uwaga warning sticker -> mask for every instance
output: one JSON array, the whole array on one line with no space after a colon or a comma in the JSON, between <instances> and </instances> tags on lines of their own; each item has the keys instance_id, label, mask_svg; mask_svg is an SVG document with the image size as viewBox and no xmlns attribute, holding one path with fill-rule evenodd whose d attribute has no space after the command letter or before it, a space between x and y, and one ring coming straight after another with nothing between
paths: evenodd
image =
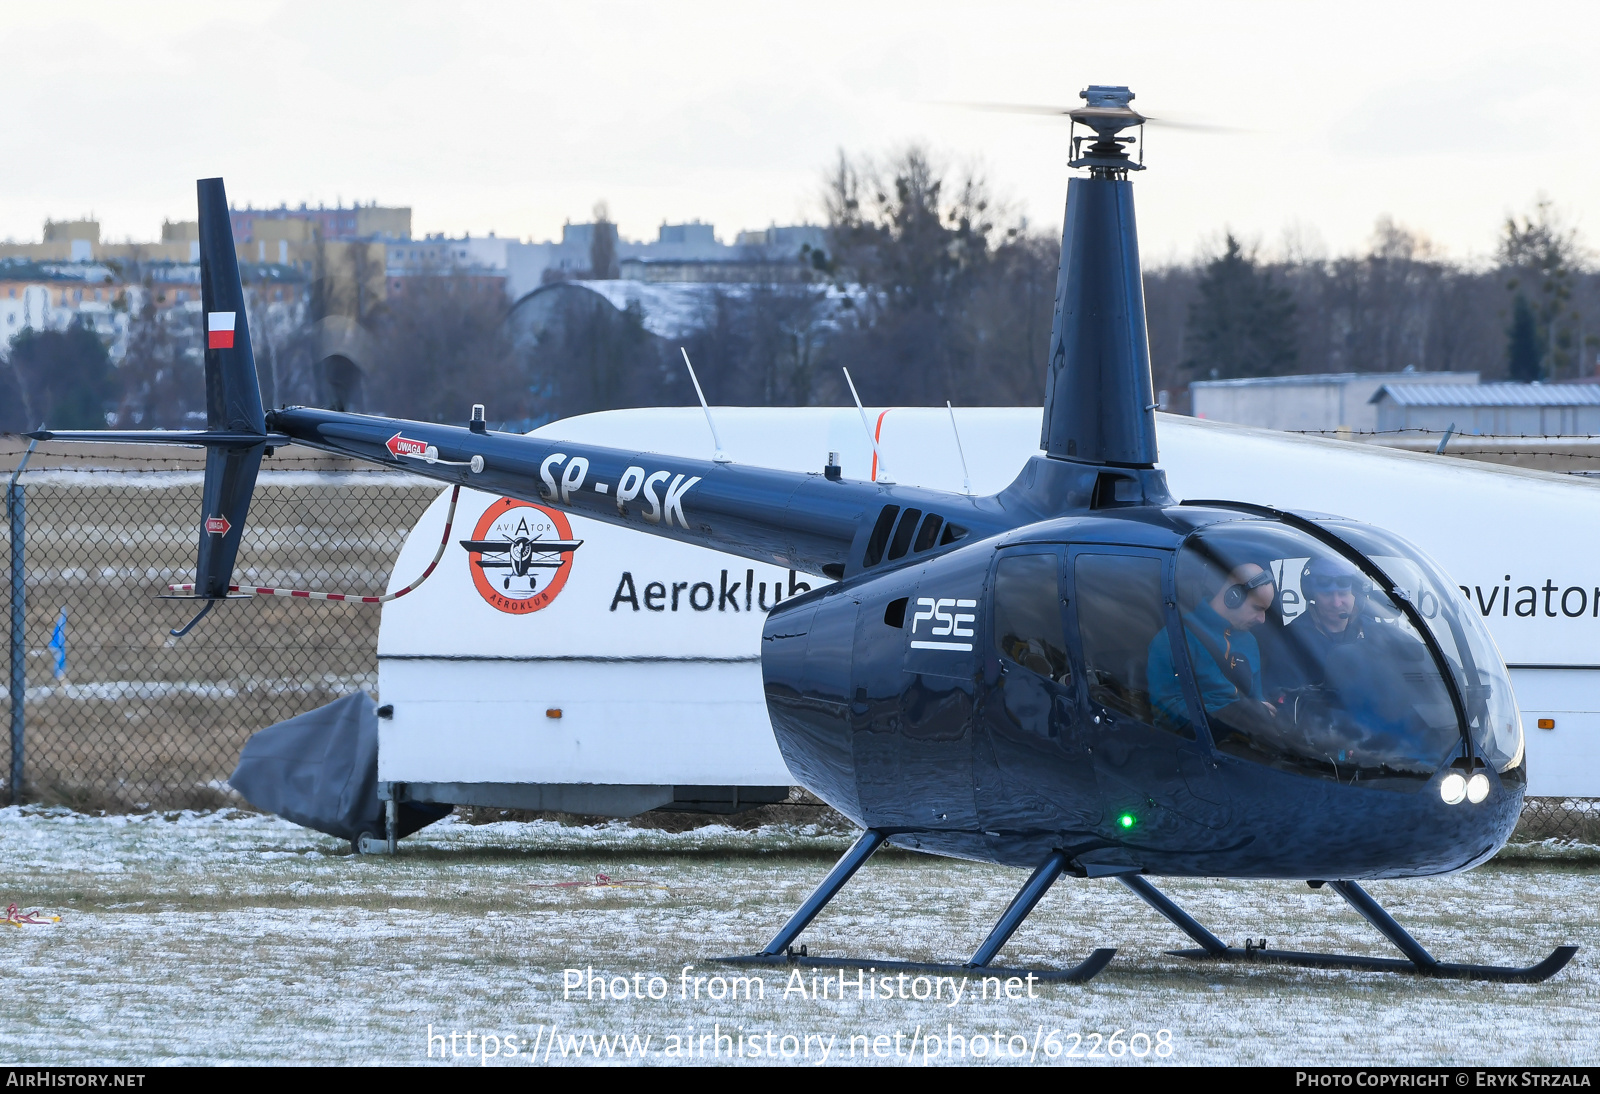
<instances>
[{"instance_id":1,"label":"uwaga warning sticker","mask_svg":"<svg viewBox=\"0 0 1600 1094\"><path fill-rule=\"evenodd\" d=\"M513 498L499 498L488 507L476 525L472 539L459 542L469 553L469 564L473 582L485 601L502 612L521 615L537 611L550 604L563 588L572 567L573 553L583 542L572 538L570 523L563 513Z\"/></svg>"}]
</instances>

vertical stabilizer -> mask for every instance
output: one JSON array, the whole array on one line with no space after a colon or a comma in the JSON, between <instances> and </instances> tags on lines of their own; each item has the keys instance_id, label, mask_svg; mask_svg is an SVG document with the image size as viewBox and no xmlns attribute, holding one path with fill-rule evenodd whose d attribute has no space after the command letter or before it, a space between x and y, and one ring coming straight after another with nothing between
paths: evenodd
<instances>
[{"instance_id":1,"label":"vertical stabilizer","mask_svg":"<svg viewBox=\"0 0 1600 1094\"><path fill-rule=\"evenodd\" d=\"M204 352L208 429L265 433L264 415L246 315L246 310L223 179L215 178L197 181L202 300L206 343Z\"/></svg>"},{"instance_id":2,"label":"vertical stabilizer","mask_svg":"<svg viewBox=\"0 0 1600 1094\"><path fill-rule=\"evenodd\" d=\"M207 415L206 430L130 430L54 431L43 429L27 434L32 438L115 443L204 445L207 455L198 537L197 572L193 596L175 597L207 601L203 610L175 636L186 632L220 599L228 598L231 578L260 464L270 445L288 443L288 437L266 431L261 393L252 350L244 296L222 178L198 180L198 205L203 352Z\"/></svg>"},{"instance_id":3,"label":"vertical stabilizer","mask_svg":"<svg viewBox=\"0 0 1600 1094\"><path fill-rule=\"evenodd\" d=\"M205 372L208 430L246 435L240 442L208 447L198 545L195 597L209 599L226 598L260 463L265 451L266 433L260 389L252 351L244 297L223 181L214 177L197 182ZM249 444L248 435L261 435L261 443Z\"/></svg>"}]
</instances>

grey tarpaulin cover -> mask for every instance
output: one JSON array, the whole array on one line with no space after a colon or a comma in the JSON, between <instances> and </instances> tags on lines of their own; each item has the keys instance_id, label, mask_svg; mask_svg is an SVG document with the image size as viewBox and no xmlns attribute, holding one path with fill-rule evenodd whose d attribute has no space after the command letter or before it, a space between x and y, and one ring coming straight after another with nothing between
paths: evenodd
<instances>
[{"instance_id":1,"label":"grey tarpaulin cover","mask_svg":"<svg viewBox=\"0 0 1600 1094\"><path fill-rule=\"evenodd\" d=\"M258 732L247 742L229 782L251 805L326 834L353 840L364 832L382 836L385 830L383 805L377 795L378 725L375 703L366 693L356 693ZM397 835L405 836L449 813L451 806L402 803Z\"/></svg>"}]
</instances>

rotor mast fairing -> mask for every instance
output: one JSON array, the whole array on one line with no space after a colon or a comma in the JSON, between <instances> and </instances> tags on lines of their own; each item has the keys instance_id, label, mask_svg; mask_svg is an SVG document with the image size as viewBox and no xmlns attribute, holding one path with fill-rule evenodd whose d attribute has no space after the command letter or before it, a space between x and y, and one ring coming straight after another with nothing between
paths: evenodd
<instances>
[{"instance_id":1,"label":"rotor mast fairing","mask_svg":"<svg viewBox=\"0 0 1600 1094\"><path fill-rule=\"evenodd\" d=\"M1134 96L1127 88L1094 87L1083 93L1088 104L1069 113L1074 122L1094 129L1097 140L1070 165L1088 168L1090 175L1069 180L1050 347L1041 446L1051 458L1094 464L1144 469L1155 467L1157 453L1151 373L1132 187L1127 172L1143 168L1128 157L1121 131L1144 122L1144 118L1126 105Z\"/></svg>"}]
</instances>

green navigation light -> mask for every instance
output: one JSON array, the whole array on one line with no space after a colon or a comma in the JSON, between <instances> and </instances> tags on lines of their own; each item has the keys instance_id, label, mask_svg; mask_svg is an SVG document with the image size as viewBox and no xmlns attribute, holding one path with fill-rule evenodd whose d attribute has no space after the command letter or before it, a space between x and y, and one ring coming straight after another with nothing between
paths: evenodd
<instances>
[{"instance_id":1,"label":"green navigation light","mask_svg":"<svg viewBox=\"0 0 1600 1094\"><path fill-rule=\"evenodd\" d=\"M1134 815L1130 813L1124 813L1119 816L1118 821L1119 825L1125 829L1131 828L1136 824L1136 819Z\"/></svg>"}]
</instances>

